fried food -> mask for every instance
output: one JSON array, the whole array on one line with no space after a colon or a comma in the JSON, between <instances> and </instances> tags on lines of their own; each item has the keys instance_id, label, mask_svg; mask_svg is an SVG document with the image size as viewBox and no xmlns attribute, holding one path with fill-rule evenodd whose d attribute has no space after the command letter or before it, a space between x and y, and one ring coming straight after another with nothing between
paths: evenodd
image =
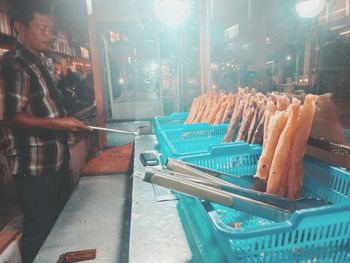
<instances>
[{"instance_id":1,"label":"fried food","mask_svg":"<svg viewBox=\"0 0 350 263\"><path fill-rule=\"evenodd\" d=\"M242 117L244 108L245 102L243 98L241 98L236 104L230 121L229 126L226 133L223 141L224 143L228 142L232 142L233 138L237 131L239 126L239 123Z\"/></svg>"},{"instance_id":2,"label":"fried food","mask_svg":"<svg viewBox=\"0 0 350 263\"><path fill-rule=\"evenodd\" d=\"M288 174L288 181L287 185L288 189L288 199L295 199L299 198L301 187L302 189L304 172L303 167L303 158L305 154L307 143L308 138L310 134L314 115L316 110L316 103L319 97L316 95L308 94L305 98L304 102L297 125L297 129L296 130L290 155L290 168Z\"/></svg>"},{"instance_id":3,"label":"fried food","mask_svg":"<svg viewBox=\"0 0 350 263\"><path fill-rule=\"evenodd\" d=\"M267 193L272 194L277 194L280 188L283 183L285 184L284 178L286 174L285 172L288 161L288 157L290 157L290 153L296 129L297 120L299 113L300 106L300 102L294 101L296 102L289 106L287 111L288 117L287 123L285 125L277 143L270 169L267 184Z\"/></svg>"},{"instance_id":4,"label":"fried food","mask_svg":"<svg viewBox=\"0 0 350 263\"><path fill-rule=\"evenodd\" d=\"M271 164L273 160L276 147L281 134L286 124L288 117L288 113L285 111L277 111L272 117L269 123L269 135L268 133L266 144L264 144L263 150L258 162L256 176L266 181L268 181Z\"/></svg>"}]
</instances>

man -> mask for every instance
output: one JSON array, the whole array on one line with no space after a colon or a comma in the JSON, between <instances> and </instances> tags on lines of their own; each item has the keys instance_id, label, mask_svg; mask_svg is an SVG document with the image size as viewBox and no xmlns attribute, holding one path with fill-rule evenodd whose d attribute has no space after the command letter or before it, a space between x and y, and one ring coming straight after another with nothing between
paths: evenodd
<instances>
[{"instance_id":1,"label":"man","mask_svg":"<svg viewBox=\"0 0 350 263\"><path fill-rule=\"evenodd\" d=\"M72 115L78 112L91 105L90 101L88 99L88 92L87 87L84 87L84 83L82 79L78 78L80 77L68 67L68 64L65 58L57 54L51 54L53 60L55 76L58 82L58 88L61 92L64 98L63 101L66 110L67 110L68 114Z\"/></svg>"},{"instance_id":2,"label":"man","mask_svg":"<svg viewBox=\"0 0 350 263\"><path fill-rule=\"evenodd\" d=\"M45 58L42 53L49 48L54 27L54 23L47 0L35 0L30 1L19 1L19 4L12 9L10 17L17 32L17 40L13 49L4 55L1 62L0 107L1 147L4 147L9 161L23 215L22 258L23 263L32 262L57 218L67 199L67 189L65 185L68 177L67 168L69 156L66 136L67 132L87 131L91 130L85 124L72 117L66 117L66 113L61 101L62 97L56 86L56 82L48 69Z\"/></svg>"}]
</instances>

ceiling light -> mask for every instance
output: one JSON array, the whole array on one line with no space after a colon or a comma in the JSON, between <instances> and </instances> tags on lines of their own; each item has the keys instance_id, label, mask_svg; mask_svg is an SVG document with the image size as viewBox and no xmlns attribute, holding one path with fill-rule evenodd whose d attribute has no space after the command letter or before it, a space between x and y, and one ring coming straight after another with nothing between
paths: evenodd
<instances>
[{"instance_id":1,"label":"ceiling light","mask_svg":"<svg viewBox=\"0 0 350 263\"><path fill-rule=\"evenodd\" d=\"M326 0L297 0L296 7L296 11L298 14L300 16L304 18L311 18L315 17L321 13L325 6L326 2Z\"/></svg>"},{"instance_id":2,"label":"ceiling light","mask_svg":"<svg viewBox=\"0 0 350 263\"><path fill-rule=\"evenodd\" d=\"M161 21L166 24L171 26L175 26L183 22L186 18L189 12L189 1L187 0L156 0L155 2L155 6L156 12Z\"/></svg>"}]
</instances>

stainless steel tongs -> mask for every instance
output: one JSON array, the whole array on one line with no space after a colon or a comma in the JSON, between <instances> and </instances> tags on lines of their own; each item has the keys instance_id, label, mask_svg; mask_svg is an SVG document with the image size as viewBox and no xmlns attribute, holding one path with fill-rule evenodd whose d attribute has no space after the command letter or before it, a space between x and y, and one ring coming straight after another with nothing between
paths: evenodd
<instances>
[{"instance_id":1,"label":"stainless steel tongs","mask_svg":"<svg viewBox=\"0 0 350 263\"><path fill-rule=\"evenodd\" d=\"M187 178L179 176L175 176L168 173L153 169L146 173L143 180L146 182L158 185L172 190L203 199L236 209L249 214L265 218L276 221L284 221L288 219L293 212L276 206L243 196L215 188L202 183L199 181L190 180Z\"/></svg>"},{"instance_id":2,"label":"stainless steel tongs","mask_svg":"<svg viewBox=\"0 0 350 263\"><path fill-rule=\"evenodd\" d=\"M116 129L102 127L94 126L87 126L90 128L94 130L104 131L109 132L134 135L135 136L144 135L148 133L149 133L150 127L148 126L142 126L138 127L136 131L128 131Z\"/></svg>"},{"instance_id":3,"label":"stainless steel tongs","mask_svg":"<svg viewBox=\"0 0 350 263\"><path fill-rule=\"evenodd\" d=\"M235 176L230 174L224 173L178 160L173 159L169 159L166 165L168 169L172 170L173 172L190 175L193 177L202 178L215 182L220 189L250 198L276 206L280 208L292 211L303 209L318 207L331 204L324 200L311 197L309 198L301 198L296 200L292 200L274 195L265 193L266 185L261 179L253 176ZM227 180L221 179L226 178Z\"/></svg>"}]
</instances>

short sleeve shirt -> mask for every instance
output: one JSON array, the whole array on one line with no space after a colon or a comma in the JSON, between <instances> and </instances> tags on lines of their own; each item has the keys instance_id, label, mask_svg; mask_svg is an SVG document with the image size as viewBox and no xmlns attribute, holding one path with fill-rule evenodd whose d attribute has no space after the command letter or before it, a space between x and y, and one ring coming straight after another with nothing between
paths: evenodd
<instances>
[{"instance_id":1,"label":"short sleeve shirt","mask_svg":"<svg viewBox=\"0 0 350 263\"><path fill-rule=\"evenodd\" d=\"M45 118L61 118L67 116L62 102L62 96L57 88L57 84L52 74L49 70L45 56L38 57L34 55L26 49L21 44L16 43L13 49L5 54L1 60L0 75L0 121L10 119L19 113L24 112L33 116ZM0 132L0 147L4 148L7 156L10 158L13 164L13 174L26 175L43 175L55 172L61 168L64 157L64 150L66 146L66 138L64 133L50 129L25 130L19 129L9 129L1 127Z\"/></svg>"}]
</instances>

